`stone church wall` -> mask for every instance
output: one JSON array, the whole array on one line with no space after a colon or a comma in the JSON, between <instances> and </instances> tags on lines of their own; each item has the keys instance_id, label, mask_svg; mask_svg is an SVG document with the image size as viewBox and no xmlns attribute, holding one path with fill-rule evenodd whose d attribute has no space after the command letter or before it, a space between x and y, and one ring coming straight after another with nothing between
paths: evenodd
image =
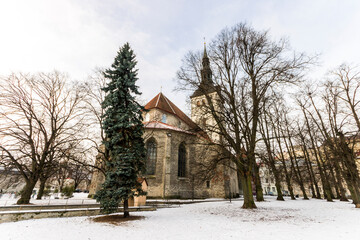
<instances>
[{"instance_id":1,"label":"stone church wall","mask_svg":"<svg viewBox=\"0 0 360 240\"><path fill-rule=\"evenodd\" d=\"M156 167L154 175L145 175L148 183L148 197L157 198L222 198L227 197L230 188L232 193L238 193L237 187L238 185L236 171L235 173L223 166L219 166L213 178L206 181L198 181L202 177L197 175L196 162L201 161L205 161L213 157L214 152L211 148L207 149L202 141L197 136L185 133L160 129L146 129L144 136L145 143L151 138L155 139L157 147ZM178 161L179 145L184 142L186 149L186 172L185 177L178 177ZM93 180L90 189L90 194L94 194L99 190L104 179L104 175L96 170L93 176Z\"/></svg>"},{"instance_id":2,"label":"stone church wall","mask_svg":"<svg viewBox=\"0 0 360 240\"><path fill-rule=\"evenodd\" d=\"M162 118L163 114L166 114L166 122L163 123L185 130L189 130L190 128L186 123L180 120L180 119L169 113L158 109L153 109L146 113L144 113L143 118L147 120L145 121L155 121L162 122L163 119ZM148 119L146 119L146 114L150 114L149 115Z\"/></svg>"}]
</instances>

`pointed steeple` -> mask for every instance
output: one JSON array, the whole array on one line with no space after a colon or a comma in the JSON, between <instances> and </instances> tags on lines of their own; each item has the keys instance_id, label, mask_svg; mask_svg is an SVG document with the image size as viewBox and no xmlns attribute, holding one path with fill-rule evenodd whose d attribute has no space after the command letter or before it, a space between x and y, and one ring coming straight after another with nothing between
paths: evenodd
<instances>
[{"instance_id":1,"label":"pointed steeple","mask_svg":"<svg viewBox=\"0 0 360 240\"><path fill-rule=\"evenodd\" d=\"M211 72L210 66L210 62L207 54L206 46L206 42L204 42L204 49L202 61L202 67L203 67L202 71L206 69L207 69Z\"/></svg>"},{"instance_id":2,"label":"pointed steeple","mask_svg":"<svg viewBox=\"0 0 360 240\"><path fill-rule=\"evenodd\" d=\"M206 43L204 40L204 49L203 58L208 58L206 48Z\"/></svg>"},{"instance_id":3,"label":"pointed steeple","mask_svg":"<svg viewBox=\"0 0 360 240\"><path fill-rule=\"evenodd\" d=\"M205 93L214 92L214 85L212 79L212 71L210 67L210 62L209 58L207 54L206 45L205 41L204 43L204 50L202 60L201 79L201 80L200 84L198 88L193 94L191 97L194 97L204 95Z\"/></svg>"}]
</instances>

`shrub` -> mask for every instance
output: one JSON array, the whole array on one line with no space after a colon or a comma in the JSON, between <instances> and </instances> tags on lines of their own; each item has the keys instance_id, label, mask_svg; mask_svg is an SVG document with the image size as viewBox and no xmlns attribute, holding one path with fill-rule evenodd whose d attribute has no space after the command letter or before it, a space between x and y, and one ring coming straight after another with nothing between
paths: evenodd
<instances>
[{"instance_id":1,"label":"shrub","mask_svg":"<svg viewBox=\"0 0 360 240\"><path fill-rule=\"evenodd\" d=\"M72 197L73 193L75 189L74 190L74 186L67 186L62 189L62 194L67 197Z\"/></svg>"}]
</instances>

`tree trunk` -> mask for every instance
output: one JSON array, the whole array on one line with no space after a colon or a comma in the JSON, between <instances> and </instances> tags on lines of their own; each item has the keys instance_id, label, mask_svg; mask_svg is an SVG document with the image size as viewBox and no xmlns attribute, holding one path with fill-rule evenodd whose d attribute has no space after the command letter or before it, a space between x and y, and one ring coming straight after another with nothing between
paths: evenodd
<instances>
[{"instance_id":1,"label":"tree trunk","mask_svg":"<svg viewBox=\"0 0 360 240\"><path fill-rule=\"evenodd\" d=\"M307 128L307 129L311 142L314 152L314 154L317 165L321 180L322 184L323 184L324 198L331 202L332 200L331 195L330 191L331 193L330 185L328 185L328 183L325 178L325 175L321 166L319 158L321 158L321 152L319 152L314 139L313 134L311 131L311 128L307 119L307 118L306 114L304 114L306 122Z\"/></svg>"},{"instance_id":2,"label":"tree trunk","mask_svg":"<svg viewBox=\"0 0 360 240\"><path fill-rule=\"evenodd\" d=\"M296 162L297 160L295 154L295 152L293 148L291 150L288 146L285 139L284 140L285 144L287 148L289 154L289 158L291 165L292 170L294 171L295 177L296 180L299 185L301 190L303 194L303 199L305 200L309 200L309 198L307 196L306 192L301 175L299 168L295 168L294 161ZM291 146L292 148L292 143Z\"/></svg>"},{"instance_id":3,"label":"tree trunk","mask_svg":"<svg viewBox=\"0 0 360 240\"><path fill-rule=\"evenodd\" d=\"M343 169L347 169L344 173L344 178L345 178L348 185L349 191L350 191L353 202L354 205L355 203L356 208L360 208L360 186L359 175L355 161L353 158L353 155L346 152L345 153L343 159Z\"/></svg>"},{"instance_id":4,"label":"tree trunk","mask_svg":"<svg viewBox=\"0 0 360 240\"><path fill-rule=\"evenodd\" d=\"M295 156L295 160L296 168L298 173L300 186L303 193L303 199L305 200L309 200L308 196L307 196L305 188L303 179L301 173L301 171L298 164L297 158Z\"/></svg>"},{"instance_id":5,"label":"tree trunk","mask_svg":"<svg viewBox=\"0 0 360 240\"><path fill-rule=\"evenodd\" d=\"M24 187L21 192L21 196L19 200L18 199L17 204L29 204L32 193L33 190L35 186L37 181L32 179L29 179Z\"/></svg>"},{"instance_id":6,"label":"tree trunk","mask_svg":"<svg viewBox=\"0 0 360 240\"><path fill-rule=\"evenodd\" d=\"M335 176L335 169L336 167L333 160L330 156L326 147L324 147L325 160L326 160L328 168L329 168L329 176L330 180L333 184L335 189L336 197L334 198L339 199L341 198L341 194L340 189L341 182L338 182L336 177Z\"/></svg>"},{"instance_id":7,"label":"tree trunk","mask_svg":"<svg viewBox=\"0 0 360 240\"><path fill-rule=\"evenodd\" d=\"M324 194L327 200L327 201L332 202L333 197L334 199L334 195L332 192L329 180L326 172L325 163L322 156L320 149L317 146L318 157L317 161L320 175L322 182L323 182Z\"/></svg>"},{"instance_id":8,"label":"tree trunk","mask_svg":"<svg viewBox=\"0 0 360 240\"><path fill-rule=\"evenodd\" d=\"M316 198L316 195L314 187L314 180L312 174L310 170L308 158L306 150L305 142L303 138L303 136L301 136L301 139L303 143L302 148L302 150L304 154L304 160L309 179L310 183L309 185L311 189L312 197L312 198Z\"/></svg>"},{"instance_id":9,"label":"tree trunk","mask_svg":"<svg viewBox=\"0 0 360 240\"><path fill-rule=\"evenodd\" d=\"M281 185L278 179L275 177L275 184L277 191L277 200L282 201L284 201L283 194L282 195Z\"/></svg>"},{"instance_id":10,"label":"tree trunk","mask_svg":"<svg viewBox=\"0 0 360 240\"><path fill-rule=\"evenodd\" d=\"M284 161L283 162L283 166L285 170L284 170L287 186L292 200L296 200L295 195L294 197L293 186L292 188L290 177L288 171L286 169L286 165Z\"/></svg>"},{"instance_id":11,"label":"tree trunk","mask_svg":"<svg viewBox=\"0 0 360 240\"><path fill-rule=\"evenodd\" d=\"M289 155L291 166L294 172L295 176L295 178L297 181L303 194L303 199L305 200L309 200L309 198L307 196L300 170L298 165L297 160L296 152L293 145L291 138L291 134L287 120L285 120L286 128L286 132L288 135L289 145L287 142L285 138L284 137L284 142ZM296 169L295 167L294 162L295 160L296 165Z\"/></svg>"},{"instance_id":12,"label":"tree trunk","mask_svg":"<svg viewBox=\"0 0 360 240\"><path fill-rule=\"evenodd\" d=\"M351 194L352 200L355 205L356 208L360 208L360 188L353 179L349 179L348 183L349 182L350 183L348 187Z\"/></svg>"},{"instance_id":13,"label":"tree trunk","mask_svg":"<svg viewBox=\"0 0 360 240\"><path fill-rule=\"evenodd\" d=\"M299 183L301 190L303 193L303 199L305 200L309 200L308 195L307 197L306 189L305 189L303 181L300 170L297 164L296 168L297 166L298 175L299 173Z\"/></svg>"},{"instance_id":14,"label":"tree trunk","mask_svg":"<svg viewBox=\"0 0 360 240\"><path fill-rule=\"evenodd\" d=\"M341 172L342 171L339 164L335 159L334 162L334 166L335 176L337 180L339 186L340 196L340 201L348 201L347 197L346 196L346 191L342 183Z\"/></svg>"},{"instance_id":15,"label":"tree trunk","mask_svg":"<svg viewBox=\"0 0 360 240\"><path fill-rule=\"evenodd\" d=\"M254 172L255 180L256 196L256 201L261 202L259 201L264 201L263 192L262 188L261 181L259 174L259 167L255 162L254 164Z\"/></svg>"},{"instance_id":16,"label":"tree trunk","mask_svg":"<svg viewBox=\"0 0 360 240\"><path fill-rule=\"evenodd\" d=\"M42 198L44 191L45 187L46 179L40 178L40 186L39 191L37 195L37 198L35 199L40 200Z\"/></svg>"},{"instance_id":17,"label":"tree trunk","mask_svg":"<svg viewBox=\"0 0 360 240\"><path fill-rule=\"evenodd\" d=\"M128 199L126 199L125 201L124 199L123 207L124 205L123 213L123 217L126 218L130 216L129 213L128 203Z\"/></svg>"},{"instance_id":18,"label":"tree trunk","mask_svg":"<svg viewBox=\"0 0 360 240\"><path fill-rule=\"evenodd\" d=\"M280 147L281 155L282 160L281 161L283 166L285 177L285 178L287 185L288 190L290 194L292 200L296 200L295 195L294 197L293 189L291 183L290 177L288 172L287 169L284 157L282 153L282 149Z\"/></svg>"},{"instance_id":19,"label":"tree trunk","mask_svg":"<svg viewBox=\"0 0 360 240\"><path fill-rule=\"evenodd\" d=\"M312 167L312 164L309 153L307 149L306 145L304 145L304 148L306 156L305 160L307 160L307 165L310 171L311 179L312 177L315 188L316 192L316 197L317 199L321 199L321 195L320 192L314 171Z\"/></svg>"},{"instance_id":20,"label":"tree trunk","mask_svg":"<svg viewBox=\"0 0 360 240\"><path fill-rule=\"evenodd\" d=\"M327 201L331 202L334 200L332 200L330 187L327 182L325 178L325 175L319 161L317 160L318 169L320 176L323 187L324 197L325 199L326 197Z\"/></svg>"},{"instance_id":21,"label":"tree trunk","mask_svg":"<svg viewBox=\"0 0 360 240\"><path fill-rule=\"evenodd\" d=\"M273 122L272 123L272 124L274 128L274 133L276 140L278 144L280 155L284 173L285 174L285 178L287 185L288 190L290 194L292 200L296 200L295 195L294 197L293 189L292 187L290 178L289 173L286 166L285 159L283 152L283 150L281 144L281 135L279 126ZM277 130L276 128L277 125Z\"/></svg>"},{"instance_id":22,"label":"tree trunk","mask_svg":"<svg viewBox=\"0 0 360 240\"><path fill-rule=\"evenodd\" d=\"M271 161L270 159L270 166L272 170L272 172L274 176L276 189L277 189L277 200L284 201L284 200L281 187L280 173L279 172L276 168L275 164L272 159Z\"/></svg>"},{"instance_id":23,"label":"tree trunk","mask_svg":"<svg viewBox=\"0 0 360 240\"><path fill-rule=\"evenodd\" d=\"M330 164L331 165L329 171L330 169L330 178L332 179L330 179L334 184L334 185L336 196L335 198L338 199L342 198L341 197L341 195L338 182L336 181L335 174L333 168L334 167Z\"/></svg>"},{"instance_id":24,"label":"tree trunk","mask_svg":"<svg viewBox=\"0 0 360 240\"><path fill-rule=\"evenodd\" d=\"M80 183L79 181L75 181L74 184L74 191L76 188L77 190Z\"/></svg>"},{"instance_id":25,"label":"tree trunk","mask_svg":"<svg viewBox=\"0 0 360 240\"><path fill-rule=\"evenodd\" d=\"M348 185L352 198L354 204L355 204L356 208L360 208L360 179L359 172L357 166L353 149L349 147L347 142L346 141L343 133L339 132L338 131L338 135L340 140L339 147L340 149L339 156L342 161L342 166L344 179L347 181Z\"/></svg>"},{"instance_id":26,"label":"tree trunk","mask_svg":"<svg viewBox=\"0 0 360 240\"><path fill-rule=\"evenodd\" d=\"M310 168L312 172L314 179L314 184L316 192L316 197L317 199L321 199L321 195L320 191L316 178L315 174L314 174L312 166L310 164Z\"/></svg>"},{"instance_id":27,"label":"tree trunk","mask_svg":"<svg viewBox=\"0 0 360 240\"><path fill-rule=\"evenodd\" d=\"M242 208L247 209L252 209L256 208L255 202L254 201L252 189L252 185L251 176L252 176L250 172L245 172L247 173L242 173L240 174L243 191L244 201Z\"/></svg>"},{"instance_id":28,"label":"tree trunk","mask_svg":"<svg viewBox=\"0 0 360 240\"><path fill-rule=\"evenodd\" d=\"M357 185L354 190L353 205L354 203L356 208L360 208L360 190L359 192L360 186L358 185ZM355 182L354 185L356 185Z\"/></svg>"},{"instance_id":29,"label":"tree trunk","mask_svg":"<svg viewBox=\"0 0 360 240\"><path fill-rule=\"evenodd\" d=\"M347 181L349 192L350 190L351 199L352 197L353 205L354 203L356 207L357 201L358 203L357 196L356 191L355 191L352 183L348 181Z\"/></svg>"},{"instance_id":30,"label":"tree trunk","mask_svg":"<svg viewBox=\"0 0 360 240\"><path fill-rule=\"evenodd\" d=\"M283 195L281 187L281 180L280 171L276 168L275 161L273 157L273 152L271 149L271 144L269 139L270 133L269 135L269 130L267 122L267 121L265 118L264 124L260 124L260 129L262 133L266 147L268 155L268 159L267 163L271 170L274 176L276 189L277 189L277 200L282 201L284 201ZM266 113L265 116L266 118Z\"/></svg>"}]
</instances>

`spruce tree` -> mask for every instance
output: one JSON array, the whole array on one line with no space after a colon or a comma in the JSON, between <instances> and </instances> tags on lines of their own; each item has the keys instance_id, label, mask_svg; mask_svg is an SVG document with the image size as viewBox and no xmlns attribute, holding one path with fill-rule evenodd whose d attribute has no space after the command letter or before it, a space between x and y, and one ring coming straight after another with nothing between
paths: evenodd
<instances>
[{"instance_id":1,"label":"spruce tree","mask_svg":"<svg viewBox=\"0 0 360 240\"><path fill-rule=\"evenodd\" d=\"M102 124L106 135L106 139L103 143L110 157L106 164L106 174L102 189L97 192L95 197L100 203L102 213L112 213L117 211L120 203L123 202L124 210L124 217L129 217L128 206L128 199L135 195L145 195L138 180L139 174L144 168L145 151L144 142L142 137L144 128L142 122L142 117L141 113L143 108L135 99L136 96L141 94L136 86L137 74L135 55L127 42L118 52L113 63L110 68L105 70L104 75L109 81L106 87L102 88L105 93L105 97L101 107L105 110Z\"/></svg>"}]
</instances>

